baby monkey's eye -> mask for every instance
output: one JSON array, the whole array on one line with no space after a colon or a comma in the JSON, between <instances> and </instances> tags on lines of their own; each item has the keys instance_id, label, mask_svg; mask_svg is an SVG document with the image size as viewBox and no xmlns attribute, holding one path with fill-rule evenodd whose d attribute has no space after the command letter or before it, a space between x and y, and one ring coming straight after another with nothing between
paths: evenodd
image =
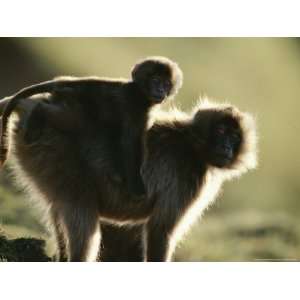
<instances>
[{"instance_id":1,"label":"baby monkey's eye","mask_svg":"<svg viewBox=\"0 0 300 300\"><path fill-rule=\"evenodd\" d=\"M218 126L216 130L218 134L224 135L225 133L225 127L224 126L220 126L219 128Z\"/></svg>"},{"instance_id":2,"label":"baby monkey's eye","mask_svg":"<svg viewBox=\"0 0 300 300\"><path fill-rule=\"evenodd\" d=\"M160 79L159 77L154 77L150 80L155 84L159 84L161 80Z\"/></svg>"}]
</instances>

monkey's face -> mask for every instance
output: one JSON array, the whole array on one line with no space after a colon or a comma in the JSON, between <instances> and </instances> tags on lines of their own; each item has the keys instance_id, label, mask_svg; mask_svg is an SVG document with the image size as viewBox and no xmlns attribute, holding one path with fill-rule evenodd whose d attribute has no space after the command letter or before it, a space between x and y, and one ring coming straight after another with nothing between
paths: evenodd
<instances>
[{"instance_id":1,"label":"monkey's face","mask_svg":"<svg viewBox=\"0 0 300 300\"><path fill-rule=\"evenodd\" d=\"M153 102L154 103L160 103L168 97L170 93L172 85L170 80L165 76L161 76L153 74L148 81L147 88L147 93L149 96L149 100Z\"/></svg>"},{"instance_id":2,"label":"monkey's face","mask_svg":"<svg viewBox=\"0 0 300 300\"><path fill-rule=\"evenodd\" d=\"M173 71L171 67L168 63L157 60L148 59L135 66L132 72L132 76L133 80L151 104L156 104L160 103L168 97L171 93L174 84L172 80L173 76Z\"/></svg>"},{"instance_id":3,"label":"monkey's face","mask_svg":"<svg viewBox=\"0 0 300 300\"><path fill-rule=\"evenodd\" d=\"M210 148L209 153L210 159L210 163L214 166L221 168L226 167L232 164L237 156L242 141L241 134L241 130L236 120L229 117L219 121L214 125L212 126L209 144Z\"/></svg>"}]
</instances>

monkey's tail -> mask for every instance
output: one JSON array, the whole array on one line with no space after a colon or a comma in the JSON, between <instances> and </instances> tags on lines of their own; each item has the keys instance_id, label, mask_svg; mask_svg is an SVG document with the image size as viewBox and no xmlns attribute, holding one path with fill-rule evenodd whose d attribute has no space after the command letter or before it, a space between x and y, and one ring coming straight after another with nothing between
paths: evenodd
<instances>
[{"instance_id":1,"label":"monkey's tail","mask_svg":"<svg viewBox=\"0 0 300 300\"><path fill-rule=\"evenodd\" d=\"M5 162L7 157L8 147L6 142L7 130L7 125L9 117L15 108L18 103L20 99L20 98L16 96L8 100L4 105L2 116L1 128L0 147L0 164L2 167Z\"/></svg>"},{"instance_id":2,"label":"monkey's tail","mask_svg":"<svg viewBox=\"0 0 300 300\"><path fill-rule=\"evenodd\" d=\"M7 98L4 98L4 99L0 101L0 108L1 122L0 140L0 167L1 165L1 168L4 163L7 155L7 151L8 151L4 141L5 141L5 137L3 131L3 115L6 107L10 101L11 99L11 97Z\"/></svg>"},{"instance_id":3,"label":"monkey's tail","mask_svg":"<svg viewBox=\"0 0 300 300\"><path fill-rule=\"evenodd\" d=\"M0 115L1 117L4 111L5 107L10 100L11 98L9 97L5 97L7 98L2 98L4 99L0 100Z\"/></svg>"}]
</instances>

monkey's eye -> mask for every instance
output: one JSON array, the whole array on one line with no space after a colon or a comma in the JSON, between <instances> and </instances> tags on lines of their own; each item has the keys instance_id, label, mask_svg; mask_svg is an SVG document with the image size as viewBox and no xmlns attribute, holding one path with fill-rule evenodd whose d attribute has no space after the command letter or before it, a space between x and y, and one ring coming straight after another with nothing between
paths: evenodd
<instances>
[{"instance_id":1,"label":"monkey's eye","mask_svg":"<svg viewBox=\"0 0 300 300\"><path fill-rule=\"evenodd\" d=\"M221 127L217 127L216 132L221 135L224 135L225 133L225 127L223 126L219 126Z\"/></svg>"},{"instance_id":2,"label":"monkey's eye","mask_svg":"<svg viewBox=\"0 0 300 300\"><path fill-rule=\"evenodd\" d=\"M151 80L153 84L160 84L161 81L159 77L153 77Z\"/></svg>"},{"instance_id":3,"label":"monkey's eye","mask_svg":"<svg viewBox=\"0 0 300 300\"><path fill-rule=\"evenodd\" d=\"M231 134L231 138L233 142L233 143L238 144L240 142L241 138L239 134L237 133L233 133Z\"/></svg>"}]
</instances>

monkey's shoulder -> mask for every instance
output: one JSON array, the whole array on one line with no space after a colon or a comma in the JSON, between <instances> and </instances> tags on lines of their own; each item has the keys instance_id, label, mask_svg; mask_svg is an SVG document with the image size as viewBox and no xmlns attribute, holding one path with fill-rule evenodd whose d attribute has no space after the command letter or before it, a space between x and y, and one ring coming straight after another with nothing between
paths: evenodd
<instances>
[{"instance_id":1,"label":"monkey's shoulder","mask_svg":"<svg viewBox=\"0 0 300 300\"><path fill-rule=\"evenodd\" d=\"M172 143L179 142L179 143L183 140L179 139L184 136L185 136L186 132L185 128L181 126L182 124L175 122L170 122L156 121L149 130L148 135L148 139L151 141L156 142L156 140L174 142Z\"/></svg>"},{"instance_id":2,"label":"monkey's shoulder","mask_svg":"<svg viewBox=\"0 0 300 300\"><path fill-rule=\"evenodd\" d=\"M181 126L175 122L168 122L166 123L157 123L152 126L148 132L147 137L147 146L149 150L149 153L153 153L158 158L171 163L176 162L176 164L180 164L183 162L194 164L193 160L197 158L197 154L194 150L193 143L188 134L186 126Z\"/></svg>"}]
</instances>

